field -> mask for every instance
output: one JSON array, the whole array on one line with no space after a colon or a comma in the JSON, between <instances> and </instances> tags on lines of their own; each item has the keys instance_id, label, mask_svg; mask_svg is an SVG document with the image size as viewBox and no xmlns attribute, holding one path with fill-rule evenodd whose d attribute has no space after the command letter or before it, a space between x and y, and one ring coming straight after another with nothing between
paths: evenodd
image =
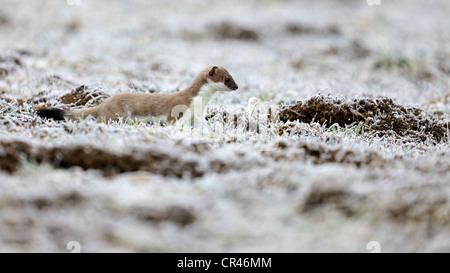
<instances>
[{"instance_id":1,"label":"field","mask_svg":"<svg viewBox=\"0 0 450 273\"><path fill-rule=\"evenodd\" d=\"M369 5L366 0L312 1L279 0L211 1L115 1L97 0L43 1L2 1L0 16L0 252L69 252L74 240L86 252L371 252L450 252L450 19L450 3L444 0L428 1L380 1L382 5ZM210 65L223 65L231 73L239 86L236 92L217 92L209 104L203 127L169 126L129 119L116 122L98 122L93 119L57 121L39 119L34 110L46 107L69 109L94 106L113 94L124 92L170 93L184 89L202 69Z\"/></svg>"}]
</instances>

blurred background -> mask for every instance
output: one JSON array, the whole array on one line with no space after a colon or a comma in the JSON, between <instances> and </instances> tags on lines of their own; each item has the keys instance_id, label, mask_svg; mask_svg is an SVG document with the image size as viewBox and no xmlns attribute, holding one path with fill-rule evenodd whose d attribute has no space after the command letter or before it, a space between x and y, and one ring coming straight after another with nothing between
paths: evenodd
<instances>
[{"instance_id":1,"label":"blurred background","mask_svg":"<svg viewBox=\"0 0 450 273\"><path fill-rule=\"evenodd\" d=\"M406 138L378 138L361 130L362 124L332 130L317 123L299 122L284 128L282 145L272 153L261 152L259 144L266 144L264 134L253 134L241 141L241 131L228 130L226 136L211 134L210 139L173 128L124 123L108 124L86 121L55 122L42 120L33 115L33 107L40 104L68 107L97 103L108 95L125 91L170 93L186 87L202 68L211 65L224 65L240 87L237 92L215 94L211 103L217 108L231 104L243 110L252 96L270 105L306 100L320 92L348 100L385 96L393 99L400 109L412 104L420 107L380 123L408 132L405 122L389 122L406 119L414 133L426 131L419 123L425 121L441 131L450 113L450 0L423 1L415 0L394 1L380 0L380 5L369 5L366 0L305 1L295 0L187 0L183 1L55 0L0 0L0 166L0 251L66 251L68 241L80 240L82 251L128 251L177 252L198 251L261 252L336 251L365 252L367 243L377 239L384 251L449 251L450 224L449 159L448 141L444 139L438 144L412 141ZM99 170L85 170L77 165L67 169L64 159L58 168L23 158L27 151L41 158L61 153L75 162L86 160L98 169L102 168L95 159L102 156L107 167L112 162L124 162L127 167L146 158L155 166L152 172L132 171L108 177ZM441 111L438 123L427 114L422 109ZM322 107L336 116L337 103L330 107Z\"/></svg>"},{"instance_id":2,"label":"blurred background","mask_svg":"<svg viewBox=\"0 0 450 273\"><path fill-rule=\"evenodd\" d=\"M24 55L23 73L33 74L52 73L77 84L101 84L111 93L127 90L169 92L183 88L199 70L208 65L223 65L234 75L241 89L239 94L217 96L221 103L244 103L252 96L275 103L306 98L319 92L345 96L388 96L405 103L426 105L448 111L445 105L433 105L436 100L448 99L450 66L449 57L450 2L444 0L428 1L380 1L380 5L369 5L366 0L314 1L285 0L211 1L192 0L180 2L156 0L151 1L61 0L31 1L13 1L3 0L0 15L0 50L5 54L12 51ZM28 90L22 86L22 90L12 90L10 95L30 96L39 90ZM4 91L10 83L2 81L0 86ZM3 60L1 66L7 66Z\"/></svg>"}]
</instances>

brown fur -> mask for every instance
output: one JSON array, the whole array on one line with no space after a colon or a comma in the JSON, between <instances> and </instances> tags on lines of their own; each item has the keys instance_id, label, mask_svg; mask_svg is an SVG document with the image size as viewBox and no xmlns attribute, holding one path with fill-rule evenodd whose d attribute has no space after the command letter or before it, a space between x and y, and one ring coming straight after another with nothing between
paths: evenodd
<instances>
[{"instance_id":1,"label":"brown fur","mask_svg":"<svg viewBox=\"0 0 450 273\"><path fill-rule=\"evenodd\" d=\"M224 67L210 66L201 71L191 84L185 89L179 92L168 94L160 94L154 93L150 94L142 93L124 93L116 94L104 101L96 107L72 110L67 113L67 116L71 118L85 117L91 115L100 120L118 120L120 117L125 118L135 116L165 116L168 123L175 121L178 117L172 117L172 109L176 106L189 106L193 98L197 96L201 88L210 81L218 83L222 82L230 91L239 89L233 78ZM225 82L226 77L230 80Z\"/></svg>"}]
</instances>

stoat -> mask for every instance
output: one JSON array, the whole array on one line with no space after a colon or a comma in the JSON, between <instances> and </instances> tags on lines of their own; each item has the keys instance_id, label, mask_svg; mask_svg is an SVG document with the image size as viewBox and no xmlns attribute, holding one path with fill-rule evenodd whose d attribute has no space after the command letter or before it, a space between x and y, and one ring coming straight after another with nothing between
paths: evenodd
<instances>
[{"instance_id":1,"label":"stoat","mask_svg":"<svg viewBox=\"0 0 450 273\"><path fill-rule=\"evenodd\" d=\"M119 120L119 118L148 117L157 117L164 116L168 124L172 123L180 118L189 109L192 116L196 112L201 112L202 117L204 117L204 111L212 95L217 91L230 91L237 90L238 86L235 82L233 78L225 68L220 66L210 66L201 71L190 85L182 91L169 94L145 93L122 93L116 94L107 99L95 107L70 110L65 110L54 108L36 110L36 113L42 118L51 118L55 120L63 120L67 117L72 119L86 117L91 115L98 120Z\"/></svg>"}]
</instances>

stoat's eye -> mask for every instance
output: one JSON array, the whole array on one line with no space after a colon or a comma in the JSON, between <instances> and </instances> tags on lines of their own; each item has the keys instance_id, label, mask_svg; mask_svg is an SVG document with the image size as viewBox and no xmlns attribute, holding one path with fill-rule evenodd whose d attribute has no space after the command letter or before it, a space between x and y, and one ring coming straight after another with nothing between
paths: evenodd
<instances>
[{"instance_id":1,"label":"stoat's eye","mask_svg":"<svg viewBox=\"0 0 450 273\"><path fill-rule=\"evenodd\" d=\"M230 81L230 79L228 78L224 78L224 82L227 83L231 82Z\"/></svg>"}]
</instances>

